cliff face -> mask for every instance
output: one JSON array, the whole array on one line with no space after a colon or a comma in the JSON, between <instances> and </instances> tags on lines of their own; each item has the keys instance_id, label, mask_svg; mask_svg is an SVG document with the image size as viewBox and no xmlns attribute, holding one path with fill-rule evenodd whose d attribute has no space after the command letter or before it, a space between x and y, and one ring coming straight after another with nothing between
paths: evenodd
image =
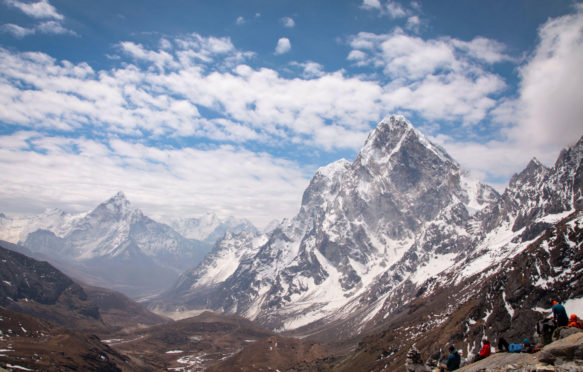
<instances>
[{"instance_id":1,"label":"cliff face","mask_svg":"<svg viewBox=\"0 0 583 372\"><path fill-rule=\"evenodd\" d=\"M418 292L413 301L396 309L391 319L383 327L384 331L364 338L356 352L339 365L340 370L349 370L358 366L374 371L399 369L404 367L407 353L413 345L421 352L423 360L444 358L448 344L455 344L465 357L472 358L480 349L482 339L487 337L495 346L500 337L516 344L526 337L534 341L536 336L535 327L537 322L550 314L551 301L555 299L567 303L567 309L572 308L573 299L583 298L583 212L576 211L548 229L523 251L512 258L451 286L445 281L428 283L425 292Z\"/></svg>"}]
</instances>

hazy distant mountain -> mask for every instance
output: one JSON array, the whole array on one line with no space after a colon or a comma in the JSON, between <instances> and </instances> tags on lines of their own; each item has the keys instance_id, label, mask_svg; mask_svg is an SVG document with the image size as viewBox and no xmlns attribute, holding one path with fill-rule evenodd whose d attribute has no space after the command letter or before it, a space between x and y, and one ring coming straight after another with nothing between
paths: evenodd
<instances>
[{"instance_id":1,"label":"hazy distant mountain","mask_svg":"<svg viewBox=\"0 0 583 372\"><path fill-rule=\"evenodd\" d=\"M231 216L225 219L221 219L213 213L208 213L199 218L164 218L160 220L167 224L186 238L194 239L213 244L224 236L226 232L235 233L239 233L245 231L254 233L258 231L257 229L249 220L236 218Z\"/></svg>"},{"instance_id":2,"label":"hazy distant mountain","mask_svg":"<svg viewBox=\"0 0 583 372\"><path fill-rule=\"evenodd\" d=\"M174 282L182 271L197 264L211 248L209 244L184 237L167 225L156 222L143 214L139 209L132 207L124 194L120 192L88 213L73 215L54 210L48 211L40 216L30 218L27 223L18 223L24 229L17 235L26 238L22 243L36 254L41 254L58 264L61 269L91 284L115 289L134 297L138 297L158 293ZM5 221L4 226L15 226ZM12 232L12 237L18 234Z\"/></svg>"},{"instance_id":3,"label":"hazy distant mountain","mask_svg":"<svg viewBox=\"0 0 583 372\"><path fill-rule=\"evenodd\" d=\"M333 334L337 337L348 337L380 327L421 294L429 296L445 279L452 286L476 275L490 276L498 266L525 250L530 242L581 204L583 172L581 164L583 141L563 152L551 170L535 160L521 173L514 177L503 195L473 179L441 148L421 134L403 117L392 115L379 123L354 161L341 160L319 170L304 193L301 209L296 217L282 222L274 231L260 238L266 242L260 245L248 236L228 235L200 266L184 274L176 285L154 304L169 311L206 308L242 315L278 330L292 330L304 334ZM230 266L219 278L216 274L224 257L235 257L234 246L239 253L238 267Z\"/></svg>"}]
</instances>

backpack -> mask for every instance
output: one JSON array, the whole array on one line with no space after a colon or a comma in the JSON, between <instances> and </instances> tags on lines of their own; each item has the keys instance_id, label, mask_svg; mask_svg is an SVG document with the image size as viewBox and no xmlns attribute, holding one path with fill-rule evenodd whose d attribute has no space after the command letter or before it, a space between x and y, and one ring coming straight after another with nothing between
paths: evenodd
<instances>
[{"instance_id":1,"label":"backpack","mask_svg":"<svg viewBox=\"0 0 583 372\"><path fill-rule=\"evenodd\" d=\"M508 350L512 353L518 353L522 352L523 345L521 344L509 344Z\"/></svg>"}]
</instances>

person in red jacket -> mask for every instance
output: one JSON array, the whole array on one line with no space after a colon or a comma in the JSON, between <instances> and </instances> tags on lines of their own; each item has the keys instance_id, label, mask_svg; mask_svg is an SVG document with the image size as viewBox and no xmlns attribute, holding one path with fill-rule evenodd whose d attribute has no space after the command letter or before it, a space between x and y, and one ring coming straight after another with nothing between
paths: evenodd
<instances>
[{"instance_id":1,"label":"person in red jacket","mask_svg":"<svg viewBox=\"0 0 583 372\"><path fill-rule=\"evenodd\" d=\"M578 318L575 314L572 314L569 321L568 326L570 327L574 327L578 328L583 329L583 322L580 320Z\"/></svg>"},{"instance_id":2,"label":"person in red jacket","mask_svg":"<svg viewBox=\"0 0 583 372\"><path fill-rule=\"evenodd\" d=\"M491 349L490 342L486 339L484 339L483 342L483 346L480 351L478 357L477 355L476 361L486 358L491 355Z\"/></svg>"}]
</instances>

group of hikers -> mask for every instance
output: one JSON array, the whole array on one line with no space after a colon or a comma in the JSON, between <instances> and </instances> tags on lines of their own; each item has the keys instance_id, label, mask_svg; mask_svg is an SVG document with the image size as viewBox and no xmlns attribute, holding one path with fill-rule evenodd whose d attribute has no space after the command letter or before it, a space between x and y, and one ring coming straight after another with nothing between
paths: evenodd
<instances>
[{"instance_id":1,"label":"group of hikers","mask_svg":"<svg viewBox=\"0 0 583 372\"><path fill-rule=\"evenodd\" d=\"M564 306L556 301L552 301L553 325L553 329L563 327L575 327L583 330L583 323L574 313L569 317ZM498 343L498 352L513 352L534 353L540 350L540 346L531 343L528 338L523 339L522 344L510 344L501 337ZM449 354L444 365L440 365L440 371L453 371L460 368L461 361L461 357L454 345L449 345ZM477 362L490 356L492 352L492 348L488 339L482 340L483 346L473 362Z\"/></svg>"}]
</instances>

